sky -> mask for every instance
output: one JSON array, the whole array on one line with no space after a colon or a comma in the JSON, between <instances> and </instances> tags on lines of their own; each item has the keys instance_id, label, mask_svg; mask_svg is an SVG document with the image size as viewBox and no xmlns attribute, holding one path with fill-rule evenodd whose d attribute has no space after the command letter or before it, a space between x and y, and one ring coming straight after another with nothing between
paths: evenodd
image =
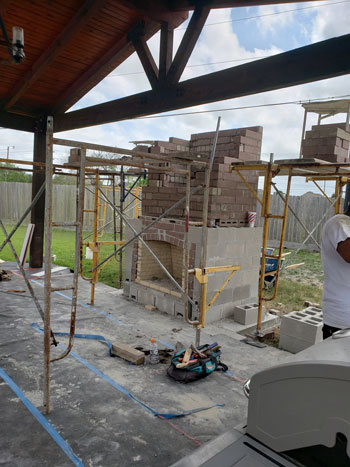
<instances>
[{"instance_id":1,"label":"sky","mask_svg":"<svg viewBox=\"0 0 350 467\"><path fill-rule=\"evenodd\" d=\"M271 152L275 159L297 158L299 153L304 111L300 104L288 104L288 102L350 97L350 79L349 75L245 97L227 100L177 111L152 118L143 118L60 133L58 137L132 149L131 140L167 140L172 136L189 139L191 134L215 130L217 119L221 115L221 129L226 129L260 125L263 129L262 159L268 159ZM350 0L328 0L315 2L293 3L270 6L212 10L181 78L183 80L220 70L345 34L349 34ZM133 54L74 106L71 110L89 106L148 90L150 86L137 56ZM10 158L21 160L32 160L32 134L0 128L0 152L4 158L9 150ZM292 194L300 195L308 191L317 191L312 185L293 179ZM159 38L159 33L147 42L157 63L158 58ZM68 158L68 149L55 146L55 162L62 163ZM186 27L188 21L175 30L174 43L174 55ZM317 116L312 114L308 118L308 128L317 121ZM345 121L345 113L326 122ZM326 191L331 194L334 190L332 182L327 182ZM284 189L284 179L278 178L278 187ZM242 110L238 107L251 107ZM278 103L283 105L268 106ZM204 113L190 114L199 111Z\"/></svg>"}]
</instances>

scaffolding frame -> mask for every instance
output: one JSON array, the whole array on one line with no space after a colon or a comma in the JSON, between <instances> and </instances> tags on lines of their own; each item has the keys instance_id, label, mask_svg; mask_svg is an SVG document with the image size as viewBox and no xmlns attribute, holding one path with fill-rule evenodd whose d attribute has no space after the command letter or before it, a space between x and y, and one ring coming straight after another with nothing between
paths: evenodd
<instances>
[{"instance_id":1,"label":"scaffolding frame","mask_svg":"<svg viewBox=\"0 0 350 467\"><path fill-rule=\"evenodd\" d=\"M47 117L46 162L33 162L14 160L0 160L5 162L33 166L27 171L45 170L46 176L45 183L10 235L12 236L40 196L45 188L45 246L44 305L43 317L44 325L44 414L50 413L50 364L64 358L70 353L74 340L78 286L78 276L81 269L81 261L83 241L82 235L83 229L84 212L94 212L93 245L98 246L98 226L99 200L101 196L119 217L121 226L125 223L134 233L133 239L123 243L111 254L116 257L127 245L137 240L142 243L172 282L180 291L184 302L185 320L196 329L195 340L197 347L200 343L200 331L204 327L206 313L210 308L239 267L230 265L213 268L206 268L207 232L208 206L211 170L213 163L220 122L219 118L213 147L208 161L198 158L198 154L182 153L162 156L118 148L75 141L53 138L53 117ZM100 175L114 176L117 174L97 167L115 165L123 167L119 175L125 177L124 166L140 168L144 170L165 173L171 173L186 176L186 195L174 204L139 232L132 227L125 215L122 204L119 208L107 198L99 184ZM183 265L184 288L179 284L141 237L143 233L178 206L185 203L185 227ZM76 230L74 275L72 287L54 288L51 283L51 268L52 228L56 226L61 227L74 226ZM51 315L51 293L60 290L73 290L69 340L67 348L56 358L51 359L51 345L57 343L50 327ZM55 173L77 177L77 202L76 221L55 223L52 219L52 195L53 177ZM204 189L202 232L201 251L201 266L194 271L189 271L189 255L190 195ZM53 145L66 146L80 150L80 162L61 165L53 164ZM207 281L210 273L226 271L230 273L218 291L207 305ZM87 175L95 177L94 210L84 210L85 179ZM104 159L86 156L87 149L100 150L106 152L136 156L139 160ZM188 276L191 272L195 272L195 276L201 285L201 298L199 308L189 295L189 285ZM191 189L191 170L194 165L205 169L205 182ZM96 251L92 270L92 296L94 300L94 290L98 275L98 269L110 258L106 258L98 264L98 251ZM193 320L189 319L189 302L198 312L198 319ZM170 162L183 165L183 168L171 167ZM66 169L77 173L61 172ZM4 243L10 242L8 235ZM117 246L117 241L109 242Z\"/></svg>"},{"instance_id":2,"label":"scaffolding frame","mask_svg":"<svg viewBox=\"0 0 350 467\"><path fill-rule=\"evenodd\" d=\"M342 196L344 187L350 179L350 163L331 163L315 159L307 159L273 160L273 154L270 154L270 162L264 161L239 163L241 162L232 163L229 172L236 172L249 189L261 206L261 215L264 219L263 226L261 257L261 270L259 282L258 311L258 315L256 329L255 333L258 338L263 337L262 326L263 305L264 301L271 301L277 296L280 277L288 209L301 222L294 211L289 206L289 199L291 184L293 177L303 177L307 181L313 181L320 188L317 183L318 180L333 180L335 183L335 199L333 202L321 188L320 192L330 201L330 208L334 207L334 214L339 214L341 210ZM271 210L271 188L276 189L274 179L278 176L288 176L285 198L282 196L284 203L283 215L272 214ZM272 255L267 253L267 248L269 225L270 219L281 219L282 225L277 255ZM264 277L272 273L265 273L266 258L272 258L277 259L277 267L275 275L275 285L272 297L265 297L264 292ZM249 172L253 171L264 178L263 193L261 198L253 187L242 173L245 171ZM327 212L311 232L302 224L304 229L308 232L308 236L304 242L311 237L314 232L323 220Z\"/></svg>"}]
</instances>

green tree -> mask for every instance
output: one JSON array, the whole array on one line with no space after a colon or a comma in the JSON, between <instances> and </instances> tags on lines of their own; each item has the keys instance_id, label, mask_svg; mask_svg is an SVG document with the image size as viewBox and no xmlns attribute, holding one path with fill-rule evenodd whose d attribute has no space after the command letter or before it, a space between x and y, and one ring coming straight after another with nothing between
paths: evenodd
<instances>
[{"instance_id":1,"label":"green tree","mask_svg":"<svg viewBox=\"0 0 350 467\"><path fill-rule=\"evenodd\" d=\"M13 170L11 169L18 168L16 165L7 163L0 163L0 182L4 182L5 181L10 182L14 182L31 183L32 179L32 174L24 172L24 171L17 170ZM8 167L12 170L6 170L6 167Z\"/></svg>"},{"instance_id":2,"label":"green tree","mask_svg":"<svg viewBox=\"0 0 350 467\"><path fill-rule=\"evenodd\" d=\"M62 174L55 174L53 178L53 183L61 185L75 185L76 183L76 177Z\"/></svg>"}]
</instances>

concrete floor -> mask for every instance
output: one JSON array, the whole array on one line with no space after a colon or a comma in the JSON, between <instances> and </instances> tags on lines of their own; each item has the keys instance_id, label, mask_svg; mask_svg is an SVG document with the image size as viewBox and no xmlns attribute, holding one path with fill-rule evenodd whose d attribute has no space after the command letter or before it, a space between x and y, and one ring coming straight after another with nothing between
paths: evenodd
<instances>
[{"instance_id":1,"label":"concrete floor","mask_svg":"<svg viewBox=\"0 0 350 467\"><path fill-rule=\"evenodd\" d=\"M242 382L260 370L283 362L290 354L271 347L260 349L241 342L242 336L236 333L244 328L230 320L208 325L202 332L201 343L217 342L222 345L222 361L228 365L231 375L217 372L202 380L185 385L174 382L166 374L167 364L134 366L123 360L109 357L107 345L94 340L76 339L72 355L51 365L51 414L44 421L50 423L48 430L56 430L52 437L34 415L28 409L31 404L34 411L42 406L42 378L43 370L42 335L31 323L43 324L27 290L23 293L10 293L7 289L27 289L13 263L3 263L1 267L14 271L11 281L0 282L0 381L0 465L5 466L60 466L81 465L97 467L114 466L168 466L192 451L203 443L245 421L247 402L242 390ZM124 298L119 291L102 284L97 285L95 307L89 307L90 285L80 280L78 313L76 333L101 335L113 342L118 341L132 345L148 346L149 338L154 336L162 345L175 346L178 340L186 345L194 343L195 330L181 320L162 313L151 311ZM55 332L67 332L69 328L70 310L70 292L52 294L52 327ZM180 413L197 408L220 404L225 405L167 421L155 416L144 406L128 396L127 391L147 406L160 413ZM67 270L53 275L53 286L70 284L73 276ZM43 279L34 279L31 283L39 299L43 303ZM8 376L29 401L25 406L23 397L13 392L14 385L3 374ZM68 338L58 337L59 343L65 346ZM52 348L53 355L63 350ZM27 271L28 275L38 271Z\"/></svg>"}]
</instances>

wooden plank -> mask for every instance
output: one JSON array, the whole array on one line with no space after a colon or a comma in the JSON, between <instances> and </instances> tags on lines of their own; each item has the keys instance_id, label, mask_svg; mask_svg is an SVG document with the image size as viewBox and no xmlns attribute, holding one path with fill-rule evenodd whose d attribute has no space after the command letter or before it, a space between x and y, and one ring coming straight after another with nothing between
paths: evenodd
<instances>
[{"instance_id":1,"label":"wooden plank","mask_svg":"<svg viewBox=\"0 0 350 467\"><path fill-rule=\"evenodd\" d=\"M23 241L22 248L19 259L22 266L23 267L25 263L29 248L29 246L31 242L34 231L34 224L28 224L26 233Z\"/></svg>"},{"instance_id":2,"label":"wooden plank","mask_svg":"<svg viewBox=\"0 0 350 467\"><path fill-rule=\"evenodd\" d=\"M97 125L193 106L225 99L254 94L347 74L350 70L350 63L348 58L350 54L350 35L345 35L282 53L274 56L181 82L173 86L145 92L56 116L54 120L54 131L57 132Z\"/></svg>"},{"instance_id":3,"label":"wooden plank","mask_svg":"<svg viewBox=\"0 0 350 467\"><path fill-rule=\"evenodd\" d=\"M131 362L136 365L140 365L144 363L145 359L145 354L139 350L135 349L129 345L118 342L119 343L112 343L112 353L113 355L121 358L130 362Z\"/></svg>"}]
</instances>

